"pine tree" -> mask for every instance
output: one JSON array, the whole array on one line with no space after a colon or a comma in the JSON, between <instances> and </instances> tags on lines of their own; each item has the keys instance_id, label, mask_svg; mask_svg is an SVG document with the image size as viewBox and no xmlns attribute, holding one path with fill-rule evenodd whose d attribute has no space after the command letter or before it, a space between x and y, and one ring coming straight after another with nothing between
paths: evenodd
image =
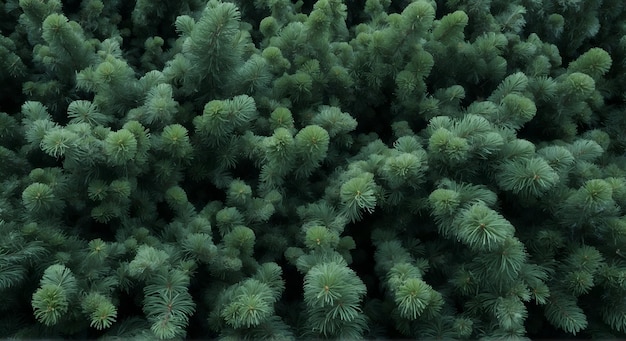
<instances>
[{"instance_id":1,"label":"pine tree","mask_svg":"<svg viewBox=\"0 0 626 341\"><path fill-rule=\"evenodd\" d=\"M626 47L625 6L620 2L467 0L355 1L138 1L128 4L117 1L6 0L0 8L0 284L4 299L0 309L0 338L282 339L335 338L489 339L559 337L622 338L626 333L624 313L626 170L623 104Z\"/></svg>"}]
</instances>

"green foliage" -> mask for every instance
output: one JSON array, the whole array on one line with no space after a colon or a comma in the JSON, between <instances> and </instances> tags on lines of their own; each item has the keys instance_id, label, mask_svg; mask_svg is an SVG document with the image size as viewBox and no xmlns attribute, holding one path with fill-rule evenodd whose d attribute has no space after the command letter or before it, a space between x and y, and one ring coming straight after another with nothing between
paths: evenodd
<instances>
[{"instance_id":1,"label":"green foliage","mask_svg":"<svg viewBox=\"0 0 626 341\"><path fill-rule=\"evenodd\" d=\"M63 319L68 311L70 303L78 291L76 279L69 268L59 264L55 264L48 267L45 271L41 280L39 289L33 294L32 301L32 305L36 318L42 323L49 326L57 324Z\"/></svg>"},{"instance_id":2,"label":"green foliage","mask_svg":"<svg viewBox=\"0 0 626 341\"><path fill-rule=\"evenodd\" d=\"M335 248L339 242L339 238L338 234L334 231L329 231L327 227L321 226L311 226L306 229L305 236L305 244L309 249L324 248Z\"/></svg>"},{"instance_id":3,"label":"green foliage","mask_svg":"<svg viewBox=\"0 0 626 341\"><path fill-rule=\"evenodd\" d=\"M587 318L582 309L577 306L575 298L556 294L553 293L550 298L545 310L545 314L548 321L557 327L575 335L583 329L587 327L588 323Z\"/></svg>"},{"instance_id":4,"label":"green foliage","mask_svg":"<svg viewBox=\"0 0 626 341\"><path fill-rule=\"evenodd\" d=\"M391 188L400 188L401 186L418 187L423 180L424 175L427 169L426 160L426 152L422 150L419 150L412 153L402 153L396 156L389 157L381 169L383 178L388 182Z\"/></svg>"},{"instance_id":5,"label":"green foliage","mask_svg":"<svg viewBox=\"0 0 626 341\"><path fill-rule=\"evenodd\" d=\"M83 299L81 303L84 313L89 315L90 319L91 319L90 326L100 330L108 328L116 321L117 313L117 309L110 300L109 298L97 293L90 293Z\"/></svg>"},{"instance_id":6,"label":"green foliage","mask_svg":"<svg viewBox=\"0 0 626 341\"><path fill-rule=\"evenodd\" d=\"M363 296L366 292L366 287L353 271L346 266L345 262L325 262L312 267L306 274L304 282L304 301L309 308L307 316L307 325L311 330L311 334L325 337L360 338L367 325L366 317L361 313L360 304Z\"/></svg>"},{"instance_id":7,"label":"green foliage","mask_svg":"<svg viewBox=\"0 0 626 341\"><path fill-rule=\"evenodd\" d=\"M457 227L456 235L458 239L465 244L476 250L488 251L503 244L506 239L513 236L514 232L514 227L503 217L482 203L477 203L461 211L456 221Z\"/></svg>"},{"instance_id":8,"label":"green foliage","mask_svg":"<svg viewBox=\"0 0 626 341\"><path fill-rule=\"evenodd\" d=\"M612 64L611 56L604 50L600 48L592 48L580 56L574 61L569 64L568 69L571 72L580 72L589 75L596 80L608 72Z\"/></svg>"},{"instance_id":9,"label":"green foliage","mask_svg":"<svg viewBox=\"0 0 626 341\"><path fill-rule=\"evenodd\" d=\"M37 212L46 211L52 209L58 201L54 194L52 190L48 185L41 183L33 183L26 188L22 194L22 200L24 205L28 210Z\"/></svg>"},{"instance_id":10,"label":"green foliage","mask_svg":"<svg viewBox=\"0 0 626 341\"><path fill-rule=\"evenodd\" d=\"M6 299L0 307L0 338L282 339L377 339L393 337L412 339L625 338L626 150L624 107L626 88L626 7L619 1L514 0L316 1L259 0L251 1L109 1L7 0L0 7L0 267L0 288Z\"/></svg>"},{"instance_id":11,"label":"green foliage","mask_svg":"<svg viewBox=\"0 0 626 341\"><path fill-rule=\"evenodd\" d=\"M432 192L429 196L429 202L433 210L433 214L437 217L442 217L451 216L455 214L459 206L460 202L460 197L459 193L453 190L440 188Z\"/></svg>"},{"instance_id":12,"label":"green foliage","mask_svg":"<svg viewBox=\"0 0 626 341\"><path fill-rule=\"evenodd\" d=\"M321 162L326 158L330 139L328 132L322 127L315 125L308 125L299 131L294 138L295 149L298 155L298 159L302 161L299 166L296 172L305 176L309 176L315 169L319 167Z\"/></svg>"},{"instance_id":13,"label":"green foliage","mask_svg":"<svg viewBox=\"0 0 626 341\"><path fill-rule=\"evenodd\" d=\"M252 190L250 186L241 180L238 179L231 182L228 193L227 192L229 202L235 205L244 206L249 203L252 196Z\"/></svg>"},{"instance_id":14,"label":"green foliage","mask_svg":"<svg viewBox=\"0 0 626 341\"><path fill-rule=\"evenodd\" d=\"M228 207L220 210L216 213L215 217L216 223L221 235L224 235L232 230L235 226L244 225L244 217L236 208L232 207Z\"/></svg>"},{"instance_id":15,"label":"green foliage","mask_svg":"<svg viewBox=\"0 0 626 341\"><path fill-rule=\"evenodd\" d=\"M271 289L264 283L250 279L232 291L230 303L226 305L222 311L221 315L225 320L227 324L234 328L248 328L258 326L268 320L274 312L273 304L276 298L271 295Z\"/></svg>"},{"instance_id":16,"label":"green foliage","mask_svg":"<svg viewBox=\"0 0 626 341\"><path fill-rule=\"evenodd\" d=\"M250 228L243 226L236 226L228 233L224 237L224 243L227 247L238 250L242 256L248 256L252 255L255 239L256 238L254 232Z\"/></svg>"},{"instance_id":17,"label":"green foliage","mask_svg":"<svg viewBox=\"0 0 626 341\"><path fill-rule=\"evenodd\" d=\"M444 43L448 43L457 41L462 40L463 36L463 30L467 24L469 19L466 13L462 11L454 11L456 12L445 15L436 26L433 32L433 38Z\"/></svg>"},{"instance_id":18,"label":"green foliage","mask_svg":"<svg viewBox=\"0 0 626 341\"><path fill-rule=\"evenodd\" d=\"M429 152L435 155L439 158L443 159L447 162L457 165L463 162L469 157L468 153L470 148L466 139L461 137L455 136L454 133L444 128L440 128L433 132L429 140Z\"/></svg>"},{"instance_id":19,"label":"green foliage","mask_svg":"<svg viewBox=\"0 0 626 341\"><path fill-rule=\"evenodd\" d=\"M533 158L529 159L518 159L509 161L502 164L502 170L498 178L498 184L502 189L525 195L538 196L545 193L556 185L559 180L559 176L551 166L542 158Z\"/></svg>"},{"instance_id":20,"label":"green foliage","mask_svg":"<svg viewBox=\"0 0 626 341\"><path fill-rule=\"evenodd\" d=\"M146 113L144 120L146 125L150 125L157 126L171 123L172 122L177 111L178 103L172 98L173 92L171 85L167 84L159 84L148 91L144 105Z\"/></svg>"},{"instance_id":21,"label":"green foliage","mask_svg":"<svg viewBox=\"0 0 626 341\"><path fill-rule=\"evenodd\" d=\"M182 243L182 248L185 253L201 262L207 263L215 258L217 254L217 249L213 243L210 235L203 233L194 233L186 236L184 241Z\"/></svg>"},{"instance_id":22,"label":"green foliage","mask_svg":"<svg viewBox=\"0 0 626 341\"><path fill-rule=\"evenodd\" d=\"M84 100L78 100L70 103L67 109L68 117L71 118L70 123L87 123L92 126L103 125L103 126L110 122L111 118L99 112L98 107L91 102Z\"/></svg>"},{"instance_id":23,"label":"green foliage","mask_svg":"<svg viewBox=\"0 0 626 341\"><path fill-rule=\"evenodd\" d=\"M320 108L319 112L312 118L311 123L319 126L323 128L327 131L330 138L336 137L336 136L353 131L357 125L357 121L347 113L341 111L340 108L324 106Z\"/></svg>"},{"instance_id":24,"label":"green foliage","mask_svg":"<svg viewBox=\"0 0 626 341\"><path fill-rule=\"evenodd\" d=\"M416 319L426 307L431 298L431 292L427 289L430 289L428 285L419 279L413 278L409 278L396 288L395 300L401 315L403 318L412 319Z\"/></svg>"},{"instance_id":25,"label":"green foliage","mask_svg":"<svg viewBox=\"0 0 626 341\"><path fill-rule=\"evenodd\" d=\"M165 264L169 258L168 254L162 250L158 250L153 247L145 245L141 245L138 249L135 258L129 263L128 270L129 275L136 277L143 277L148 276L152 273L157 273L161 267Z\"/></svg>"},{"instance_id":26,"label":"green foliage","mask_svg":"<svg viewBox=\"0 0 626 341\"><path fill-rule=\"evenodd\" d=\"M76 145L78 139L77 135L69 131L62 129L57 128L46 132L41 142L41 149L49 155L57 158L65 155L68 151L70 149Z\"/></svg>"},{"instance_id":27,"label":"green foliage","mask_svg":"<svg viewBox=\"0 0 626 341\"><path fill-rule=\"evenodd\" d=\"M195 65L194 72L184 78L184 84L187 92L193 92L204 82L208 82L212 85L217 84L226 80L219 75L234 68L241 54L241 49L239 25L241 14L235 5L231 3L223 3L213 0L208 2L199 19L192 26L184 40L182 52L184 57L189 61L191 65Z\"/></svg>"},{"instance_id":28,"label":"green foliage","mask_svg":"<svg viewBox=\"0 0 626 341\"><path fill-rule=\"evenodd\" d=\"M270 137L264 139L263 148L265 152L265 158L269 164L267 167L274 169L279 175L284 175L289 171L293 164L295 153L295 146L294 139L291 132L284 128L277 128Z\"/></svg>"},{"instance_id":29,"label":"green foliage","mask_svg":"<svg viewBox=\"0 0 626 341\"><path fill-rule=\"evenodd\" d=\"M40 46L39 54L37 59L41 58L41 62L58 75L63 80L68 81L66 72L74 72L79 71L88 66L93 57L92 46L85 39L81 28L77 23L69 21L63 14L52 13L45 18L41 24L41 36L48 45L51 50L48 56L43 57L45 47Z\"/></svg>"},{"instance_id":30,"label":"green foliage","mask_svg":"<svg viewBox=\"0 0 626 341\"><path fill-rule=\"evenodd\" d=\"M573 72L567 76L564 80L562 84L561 90L568 96L583 99L587 99L595 89L595 81L590 76L583 73L577 72Z\"/></svg>"},{"instance_id":31,"label":"green foliage","mask_svg":"<svg viewBox=\"0 0 626 341\"><path fill-rule=\"evenodd\" d=\"M184 337L186 333L185 328L188 324L189 318L195 311L195 304L187 289L189 285L189 278L183 271L176 269L171 269L162 274L154 275L144 289L144 308L148 321L152 323L150 329L158 339L169 339L177 337Z\"/></svg>"},{"instance_id":32,"label":"green foliage","mask_svg":"<svg viewBox=\"0 0 626 341\"><path fill-rule=\"evenodd\" d=\"M137 153L137 141L132 133L125 129L121 129L121 130L109 133L104 142L104 152L111 164L118 165L123 165L134 159Z\"/></svg>"},{"instance_id":33,"label":"green foliage","mask_svg":"<svg viewBox=\"0 0 626 341\"><path fill-rule=\"evenodd\" d=\"M230 100L215 100L211 101L205 105L202 116L196 116L193 121L197 133L205 139L211 145L220 145L224 143L229 135L236 129L240 129L246 125L256 117L256 108L254 100L250 97L245 95L237 96Z\"/></svg>"},{"instance_id":34,"label":"green foliage","mask_svg":"<svg viewBox=\"0 0 626 341\"><path fill-rule=\"evenodd\" d=\"M373 179L373 175L369 173L365 173L357 177L350 179L341 186L340 193L344 214L352 221L356 221L362 219L362 210L366 210L368 213L372 213L376 206L376 185Z\"/></svg>"},{"instance_id":35,"label":"green foliage","mask_svg":"<svg viewBox=\"0 0 626 341\"><path fill-rule=\"evenodd\" d=\"M67 296L64 290L58 286L49 284L40 287L33 295L33 299L32 304L35 316L38 320L40 322L48 326L57 324L68 311L68 306L69 304Z\"/></svg>"}]
</instances>

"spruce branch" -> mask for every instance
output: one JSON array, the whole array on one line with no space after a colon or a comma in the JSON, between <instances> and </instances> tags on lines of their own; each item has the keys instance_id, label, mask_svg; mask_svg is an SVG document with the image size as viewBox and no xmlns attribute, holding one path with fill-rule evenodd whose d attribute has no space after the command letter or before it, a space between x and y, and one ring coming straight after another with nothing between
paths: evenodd
<instances>
[{"instance_id":1,"label":"spruce branch","mask_svg":"<svg viewBox=\"0 0 626 341\"><path fill-rule=\"evenodd\" d=\"M553 292L548 300L549 302L545 307L545 315L548 321L555 326L565 331L574 335L586 328L588 324L587 317L581 308L577 306L575 298L554 292Z\"/></svg>"},{"instance_id":2,"label":"spruce branch","mask_svg":"<svg viewBox=\"0 0 626 341\"><path fill-rule=\"evenodd\" d=\"M66 316L71 302L78 291L77 281L70 269L60 264L55 264L50 266L45 270L41 280L39 289L33 293L31 304L34 310L35 316L40 322L48 326L56 325Z\"/></svg>"},{"instance_id":3,"label":"spruce branch","mask_svg":"<svg viewBox=\"0 0 626 341\"><path fill-rule=\"evenodd\" d=\"M489 251L504 245L507 239L513 237L515 229L505 218L495 211L489 208L482 203L477 203L461 211L455 220L456 228L455 234L462 242L475 250Z\"/></svg>"},{"instance_id":4,"label":"spruce branch","mask_svg":"<svg viewBox=\"0 0 626 341\"><path fill-rule=\"evenodd\" d=\"M171 269L151 277L149 284L144 289L144 304L143 308L149 321L152 323L151 328L152 332L160 339L169 339L177 337L184 337L190 316L195 312L195 304L187 289L189 285L189 278L183 271L176 269Z\"/></svg>"},{"instance_id":5,"label":"spruce branch","mask_svg":"<svg viewBox=\"0 0 626 341\"><path fill-rule=\"evenodd\" d=\"M349 332L350 337L357 337L364 332L366 319L360 308L362 298L366 291L365 286L352 270L346 266L345 261L339 262L321 262L310 269L305 276L304 289L304 300L307 305L307 323L311 328L311 335L319 335L327 337L338 336Z\"/></svg>"},{"instance_id":6,"label":"spruce branch","mask_svg":"<svg viewBox=\"0 0 626 341\"><path fill-rule=\"evenodd\" d=\"M365 210L370 213L374 211L377 199L376 196L376 185L373 179L373 174L369 173L365 173L360 176L349 180L341 186L340 193L343 208L341 209L351 221L359 221L362 217L362 210Z\"/></svg>"},{"instance_id":7,"label":"spruce branch","mask_svg":"<svg viewBox=\"0 0 626 341\"><path fill-rule=\"evenodd\" d=\"M117 309L110 300L109 298L101 294L95 292L91 292L82 299L81 304L84 313L88 315L90 319L90 326L99 330L110 328L117 319Z\"/></svg>"}]
</instances>

